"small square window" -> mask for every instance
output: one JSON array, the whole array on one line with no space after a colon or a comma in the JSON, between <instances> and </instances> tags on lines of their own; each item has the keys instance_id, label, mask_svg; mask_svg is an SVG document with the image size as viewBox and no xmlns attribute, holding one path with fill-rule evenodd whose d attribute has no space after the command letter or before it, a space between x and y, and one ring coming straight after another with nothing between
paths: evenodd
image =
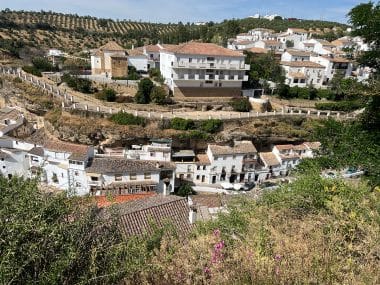
<instances>
[{"instance_id":1,"label":"small square window","mask_svg":"<svg viewBox=\"0 0 380 285\"><path fill-rule=\"evenodd\" d=\"M204 170L206 170L206 166L204 164L203 169Z\"/></svg>"},{"instance_id":2,"label":"small square window","mask_svg":"<svg viewBox=\"0 0 380 285\"><path fill-rule=\"evenodd\" d=\"M151 173L144 173L144 179L151 179Z\"/></svg>"},{"instance_id":3,"label":"small square window","mask_svg":"<svg viewBox=\"0 0 380 285\"><path fill-rule=\"evenodd\" d=\"M130 176L130 180L136 180L137 178L137 177L136 173L131 173Z\"/></svg>"},{"instance_id":4,"label":"small square window","mask_svg":"<svg viewBox=\"0 0 380 285\"><path fill-rule=\"evenodd\" d=\"M115 181L122 181L122 174L115 174Z\"/></svg>"}]
</instances>

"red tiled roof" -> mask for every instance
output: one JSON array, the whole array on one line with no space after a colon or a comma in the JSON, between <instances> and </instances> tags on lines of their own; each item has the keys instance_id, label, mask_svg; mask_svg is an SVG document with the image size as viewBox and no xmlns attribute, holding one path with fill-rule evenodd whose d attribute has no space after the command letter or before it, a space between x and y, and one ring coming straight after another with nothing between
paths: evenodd
<instances>
[{"instance_id":1,"label":"red tiled roof","mask_svg":"<svg viewBox=\"0 0 380 285\"><path fill-rule=\"evenodd\" d=\"M217 56L240 57L244 57L241 53L210 43L189 42L187 43L178 45L173 47L169 47L164 49L175 54L183 54L196 55Z\"/></svg>"},{"instance_id":2,"label":"red tiled roof","mask_svg":"<svg viewBox=\"0 0 380 285\"><path fill-rule=\"evenodd\" d=\"M45 141L44 148L46 149L57 152L63 152L79 154L85 154L88 152L89 146L85 145L77 144L70 143L57 140L50 140L46 142Z\"/></svg>"},{"instance_id":3,"label":"red tiled roof","mask_svg":"<svg viewBox=\"0 0 380 285\"><path fill-rule=\"evenodd\" d=\"M310 56L311 54L310 52L299 50L291 49L287 49L286 52L292 55L297 56Z\"/></svg>"},{"instance_id":4,"label":"red tiled roof","mask_svg":"<svg viewBox=\"0 0 380 285\"><path fill-rule=\"evenodd\" d=\"M262 161L268 166L275 166L280 165L280 163L276 156L271 152L260 152L259 155Z\"/></svg>"},{"instance_id":5,"label":"red tiled roof","mask_svg":"<svg viewBox=\"0 0 380 285\"><path fill-rule=\"evenodd\" d=\"M199 154L197 155L196 156L196 163L199 165L209 165L211 164L209 159L207 155L208 154Z\"/></svg>"},{"instance_id":6,"label":"red tiled roof","mask_svg":"<svg viewBox=\"0 0 380 285\"><path fill-rule=\"evenodd\" d=\"M253 53L261 54L268 53L268 50L263 48L255 47L253 47L246 50Z\"/></svg>"},{"instance_id":7,"label":"red tiled roof","mask_svg":"<svg viewBox=\"0 0 380 285\"><path fill-rule=\"evenodd\" d=\"M309 61L281 61L280 64L283 65L293 67L302 67L319 68L324 69L325 67L317 63Z\"/></svg>"},{"instance_id":8,"label":"red tiled roof","mask_svg":"<svg viewBox=\"0 0 380 285\"><path fill-rule=\"evenodd\" d=\"M104 50L113 51L124 51L125 49L119 45L119 44L114 41L111 41L106 44L100 47L99 50L103 50L104 52Z\"/></svg>"},{"instance_id":9,"label":"red tiled roof","mask_svg":"<svg viewBox=\"0 0 380 285\"><path fill-rule=\"evenodd\" d=\"M275 147L279 150L281 151L282 150L289 150L294 148L294 145L290 144L285 144L287 145L277 145L273 146Z\"/></svg>"},{"instance_id":10,"label":"red tiled roof","mask_svg":"<svg viewBox=\"0 0 380 285\"><path fill-rule=\"evenodd\" d=\"M143 192L143 193L120 195L108 197L109 196L95 196L96 203L99 208L107 207L114 204L117 204L129 201L132 201L149 197L151 197L158 194L154 193L156 192Z\"/></svg>"},{"instance_id":11,"label":"red tiled roof","mask_svg":"<svg viewBox=\"0 0 380 285\"><path fill-rule=\"evenodd\" d=\"M190 209L185 198L174 196L165 196L158 195L146 198L123 203L116 205L116 209L119 210L121 226L123 231L126 236L141 235L145 233L152 233L154 229L153 230L152 224L156 227L161 228L168 224L174 226L175 230L181 235L185 235L189 233L192 227L189 221L189 213Z\"/></svg>"}]
</instances>

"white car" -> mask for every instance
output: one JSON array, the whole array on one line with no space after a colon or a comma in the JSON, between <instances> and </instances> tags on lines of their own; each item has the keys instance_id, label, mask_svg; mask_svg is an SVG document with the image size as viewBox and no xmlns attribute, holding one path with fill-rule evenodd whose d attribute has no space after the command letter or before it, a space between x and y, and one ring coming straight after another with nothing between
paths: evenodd
<instances>
[{"instance_id":1,"label":"white car","mask_svg":"<svg viewBox=\"0 0 380 285\"><path fill-rule=\"evenodd\" d=\"M234 185L230 183L226 182L222 182L224 183L221 183L221 187L226 190L232 190L234 189Z\"/></svg>"}]
</instances>

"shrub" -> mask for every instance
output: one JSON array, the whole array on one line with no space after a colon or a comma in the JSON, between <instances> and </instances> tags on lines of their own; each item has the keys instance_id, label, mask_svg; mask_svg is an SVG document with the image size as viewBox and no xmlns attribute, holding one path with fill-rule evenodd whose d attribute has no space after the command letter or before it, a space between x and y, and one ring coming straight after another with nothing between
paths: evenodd
<instances>
[{"instance_id":1,"label":"shrub","mask_svg":"<svg viewBox=\"0 0 380 285\"><path fill-rule=\"evenodd\" d=\"M99 92L95 94L95 98L97 98L97 99L109 102L115 102L117 97L116 94L117 94L115 90L111 88L104 88Z\"/></svg>"},{"instance_id":2,"label":"shrub","mask_svg":"<svg viewBox=\"0 0 380 285\"><path fill-rule=\"evenodd\" d=\"M229 103L232 107L234 111L241 112L249 112L252 108L248 98L246 97L233 97Z\"/></svg>"},{"instance_id":3,"label":"shrub","mask_svg":"<svg viewBox=\"0 0 380 285\"><path fill-rule=\"evenodd\" d=\"M42 77L41 71L40 71L36 68L33 66L24 66L22 67L23 71L24 71L28 73L32 74L39 77Z\"/></svg>"},{"instance_id":4,"label":"shrub","mask_svg":"<svg viewBox=\"0 0 380 285\"><path fill-rule=\"evenodd\" d=\"M49 71L58 71L58 67L57 66L53 66L46 58L41 57L37 57L32 59L32 63L34 67L42 72Z\"/></svg>"},{"instance_id":5,"label":"shrub","mask_svg":"<svg viewBox=\"0 0 380 285\"><path fill-rule=\"evenodd\" d=\"M192 187L189 183L183 183L179 188L176 195L183 197L186 197L195 193L195 192Z\"/></svg>"},{"instance_id":6,"label":"shrub","mask_svg":"<svg viewBox=\"0 0 380 285\"><path fill-rule=\"evenodd\" d=\"M342 102L322 103L316 103L315 105L318 110L323 110L340 111L349 112L365 107L363 103L359 101L340 101Z\"/></svg>"},{"instance_id":7,"label":"shrub","mask_svg":"<svg viewBox=\"0 0 380 285\"><path fill-rule=\"evenodd\" d=\"M138 85L138 90L135 96L135 99L136 103L141 104L146 104L150 103L151 100L150 95L152 90L154 86L153 82L150 79L146 78L140 81Z\"/></svg>"},{"instance_id":8,"label":"shrub","mask_svg":"<svg viewBox=\"0 0 380 285\"><path fill-rule=\"evenodd\" d=\"M167 94L164 88L159 86L154 86L151 91L150 96L152 102L157 104L159 105L163 105L167 103Z\"/></svg>"},{"instance_id":9,"label":"shrub","mask_svg":"<svg viewBox=\"0 0 380 285\"><path fill-rule=\"evenodd\" d=\"M171 129L180 130L189 130L194 129L195 125L193 120L189 119L177 118L178 117L174 118L170 121L170 127Z\"/></svg>"},{"instance_id":10,"label":"shrub","mask_svg":"<svg viewBox=\"0 0 380 285\"><path fill-rule=\"evenodd\" d=\"M215 133L219 131L223 125L223 121L222 121L218 119L210 119L201 122L201 130L207 133Z\"/></svg>"},{"instance_id":11,"label":"shrub","mask_svg":"<svg viewBox=\"0 0 380 285\"><path fill-rule=\"evenodd\" d=\"M135 116L131 114L127 113L119 112L115 114L113 114L110 118L110 120L115 123L121 125L145 125L145 118L139 117L140 116Z\"/></svg>"},{"instance_id":12,"label":"shrub","mask_svg":"<svg viewBox=\"0 0 380 285\"><path fill-rule=\"evenodd\" d=\"M61 80L66 83L69 87L74 89L76 91L84 93L93 93L94 91L93 87L92 89L92 84L90 80L83 78L79 78L75 76L73 76L68 73L67 73L62 76Z\"/></svg>"},{"instance_id":13,"label":"shrub","mask_svg":"<svg viewBox=\"0 0 380 285\"><path fill-rule=\"evenodd\" d=\"M189 131L181 134L178 136L182 139L197 139L206 140L210 138L209 134L206 133L202 131L198 130L191 130Z\"/></svg>"}]
</instances>

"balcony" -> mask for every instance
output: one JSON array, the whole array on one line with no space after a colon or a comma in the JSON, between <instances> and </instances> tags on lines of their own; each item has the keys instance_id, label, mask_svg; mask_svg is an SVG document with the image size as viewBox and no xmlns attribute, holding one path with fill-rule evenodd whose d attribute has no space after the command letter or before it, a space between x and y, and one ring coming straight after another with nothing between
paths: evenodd
<instances>
[{"instance_id":1,"label":"balcony","mask_svg":"<svg viewBox=\"0 0 380 285\"><path fill-rule=\"evenodd\" d=\"M218 75L208 74L204 75L196 74L184 74L180 75L173 75L173 80L183 81L192 80L207 80L226 81L248 81L248 76L246 75L242 76L236 75Z\"/></svg>"},{"instance_id":2,"label":"balcony","mask_svg":"<svg viewBox=\"0 0 380 285\"><path fill-rule=\"evenodd\" d=\"M179 62L173 62L172 67L172 68L177 69L215 69L236 70L250 70L250 65L246 64L232 64L212 63L199 63Z\"/></svg>"}]
</instances>

